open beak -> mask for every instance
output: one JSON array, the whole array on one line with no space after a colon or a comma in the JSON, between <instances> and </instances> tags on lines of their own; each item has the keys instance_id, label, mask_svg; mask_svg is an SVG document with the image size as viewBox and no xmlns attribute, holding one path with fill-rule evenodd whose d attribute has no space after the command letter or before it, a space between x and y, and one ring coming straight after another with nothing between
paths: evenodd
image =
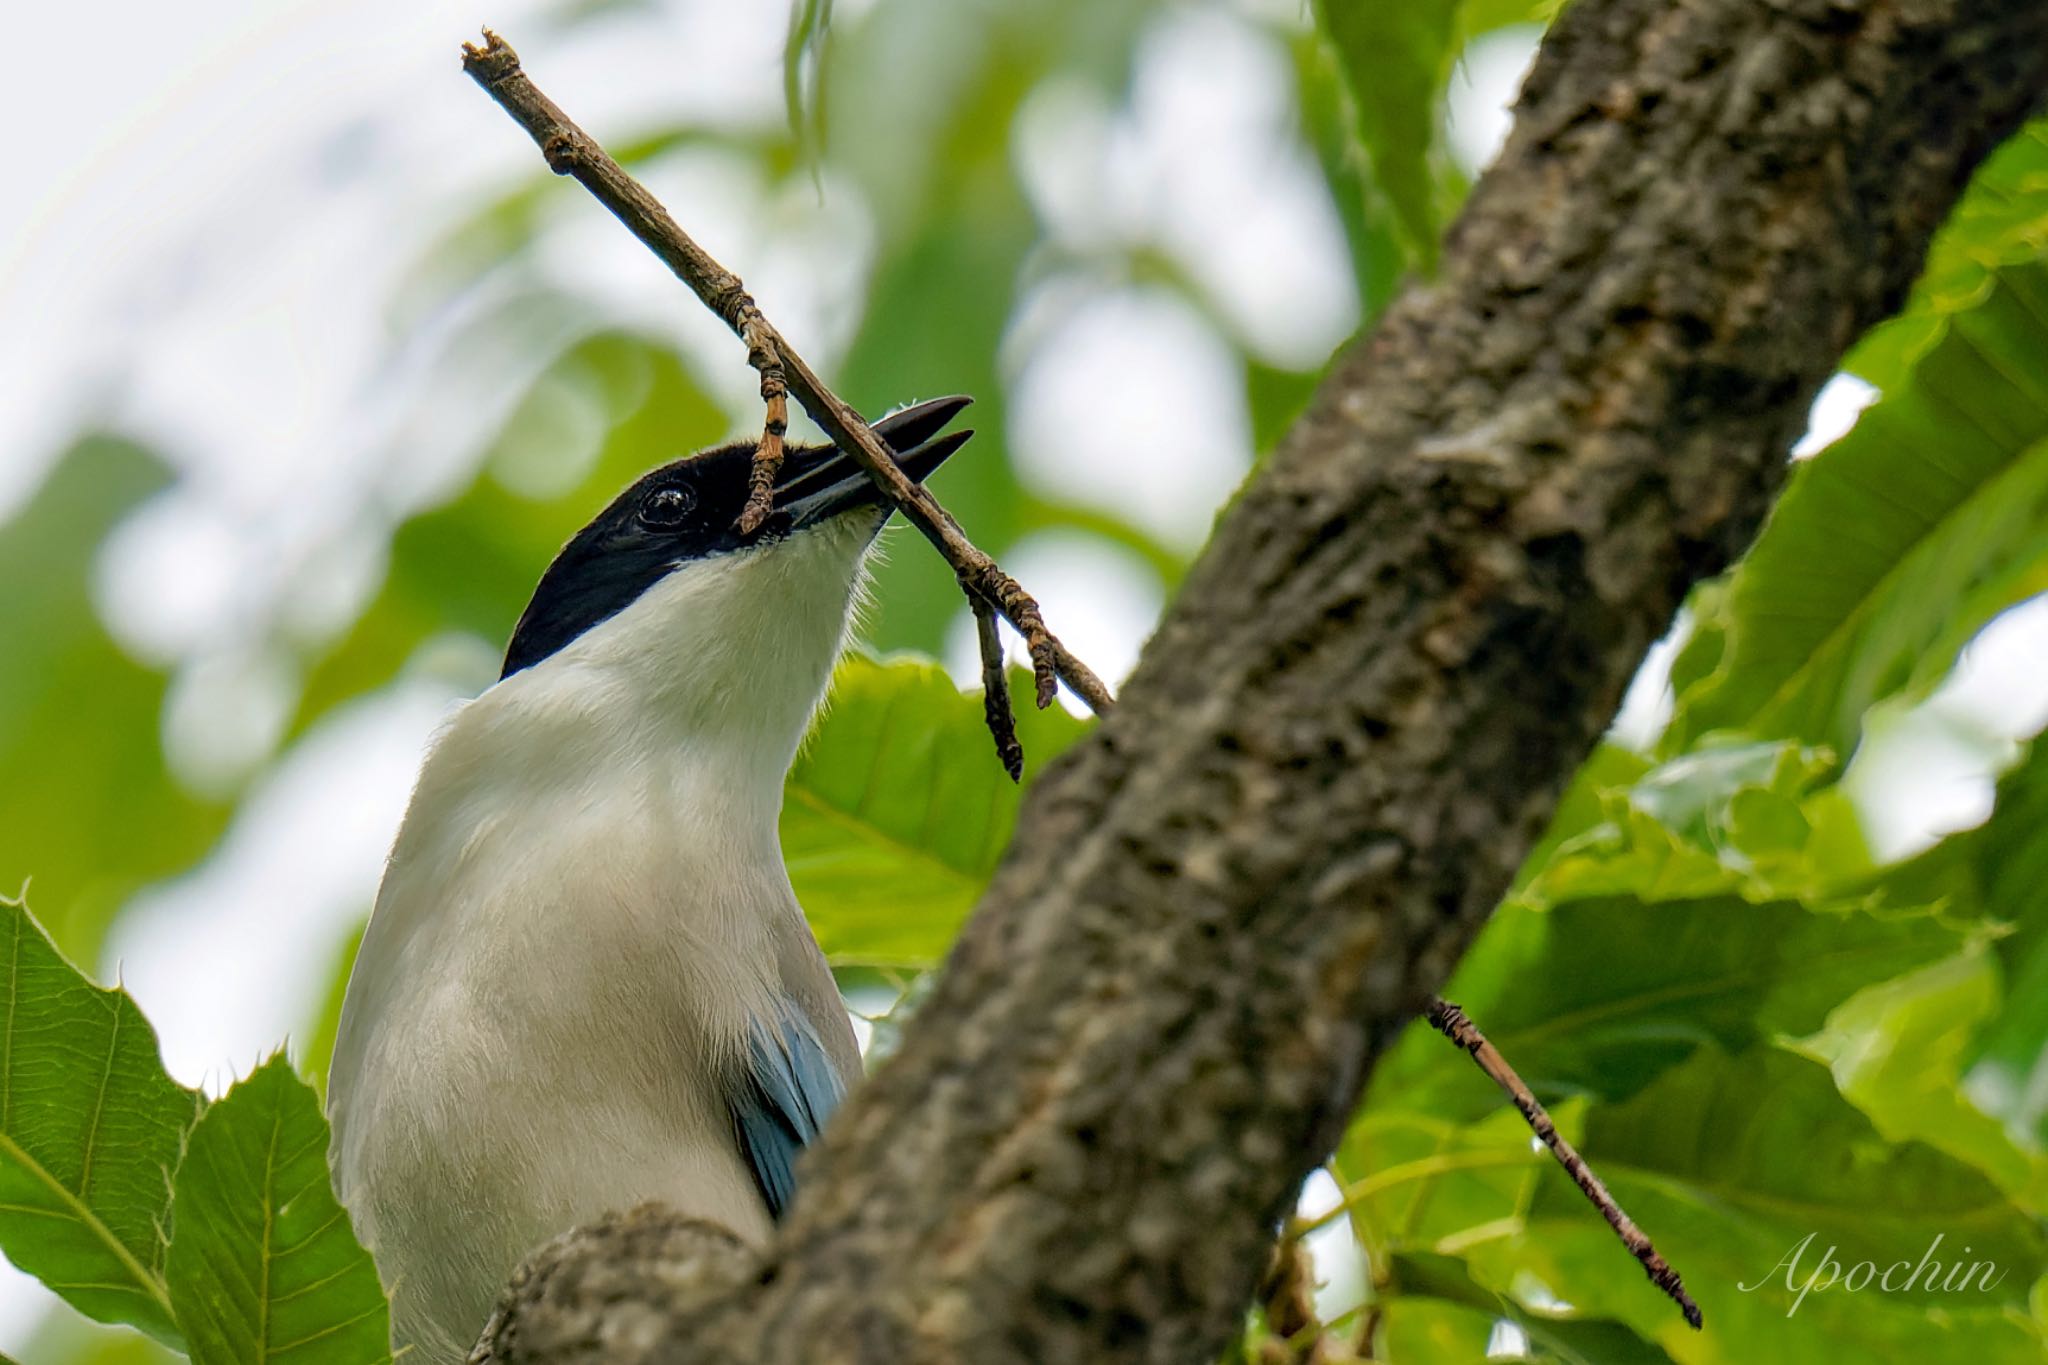
<instances>
[{"instance_id":1,"label":"open beak","mask_svg":"<svg viewBox=\"0 0 2048 1365\"><path fill-rule=\"evenodd\" d=\"M789 517L793 530L812 526L857 508L881 505L884 496L864 470L849 455L830 445L790 449L783 467L783 481L775 488L775 506ZM873 424L873 429L888 445L904 472L914 481L921 482L974 434L971 429L938 436L939 431L973 401L965 396L953 396L918 404L894 413Z\"/></svg>"}]
</instances>

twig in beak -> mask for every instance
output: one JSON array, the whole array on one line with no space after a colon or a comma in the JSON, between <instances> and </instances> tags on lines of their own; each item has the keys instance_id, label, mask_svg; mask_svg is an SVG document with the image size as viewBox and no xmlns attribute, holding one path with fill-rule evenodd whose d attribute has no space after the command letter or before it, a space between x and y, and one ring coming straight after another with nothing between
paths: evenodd
<instances>
[{"instance_id":1,"label":"twig in beak","mask_svg":"<svg viewBox=\"0 0 2048 1365\"><path fill-rule=\"evenodd\" d=\"M536 141L552 171L577 179L746 342L750 364L761 374L761 395L768 410L750 481L750 496L738 519L742 531L754 528L765 518L783 452L787 413L786 394L792 393L836 445L864 469L885 495L945 558L973 601L1000 611L1025 638L1033 662L1038 706L1049 706L1061 681L1100 715L1114 703L1103 682L1047 629L1035 599L974 544L926 488L909 477L861 416L829 390L764 317L739 280L693 241L654 196L531 82L512 47L487 28L482 46L464 44L463 69Z\"/></svg>"},{"instance_id":2,"label":"twig in beak","mask_svg":"<svg viewBox=\"0 0 2048 1365\"><path fill-rule=\"evenodd\" d=\"M760 374L760 394L765 406L764 430L753 459L749 496L737 520L737 527L742 534L753 534L773 511L773 489L783 463L787 425L787 384L781 361L771 330L749 298L748 313L740 332L748 347L748 362Z\"/></svg>"},{"instance_id":3,"label":"twig in beak","mask_svg":"<svg viewBox=\"0 0 2048 1365\"><path fill-rule=\"evenodd\" d=\"M976 625L982 669L985 720L1004 768L1014 782L1021 781L1025 755L1017 735L998 624L993 606L977 594L969 594Z\"/></svg>"}]
</instances>

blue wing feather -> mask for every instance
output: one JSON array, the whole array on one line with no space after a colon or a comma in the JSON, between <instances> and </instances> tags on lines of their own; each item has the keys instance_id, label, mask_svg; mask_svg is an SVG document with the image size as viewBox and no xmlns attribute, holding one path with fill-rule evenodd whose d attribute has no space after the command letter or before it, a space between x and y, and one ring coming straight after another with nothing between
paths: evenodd
<instances>
[{"instance_id":1,"label":"blue wing feather","mask_svg":"<svg viewBox=\"0 0 2048 1365\"><path fill-rule=\"evenodd\" d=\"M779 1219L794 1196L794 1165L801 1148L814 1140L843 1095L843 1086L812 1026L786 1004L775 1021L756 1020L749 1036L745 1072L730 1099L738 1140L772 1215Z\"/></svg>"}]
</instances>

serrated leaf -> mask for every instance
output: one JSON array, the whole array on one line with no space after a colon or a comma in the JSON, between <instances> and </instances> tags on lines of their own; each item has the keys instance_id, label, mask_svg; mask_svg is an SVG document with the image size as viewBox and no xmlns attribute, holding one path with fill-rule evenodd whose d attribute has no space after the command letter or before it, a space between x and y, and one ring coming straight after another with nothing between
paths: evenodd
<instances>
[{"instance_id":1,"label":"serrated leaf","mask_svg":"<svg viewBox=\"0 0 2048 1365\"><path fill-rule=\"evenodd\" d=\"M1836 787L1817 785L1834 767L1830 754L1792 744L1711 742L1650 768L1597 753L1569 793L1553 828L1523 870L1511 900L1538 908L1577 899L1619 895L1650 901L1693 899L1729 894L1759 902L1778 900L1824 901L1868 874L1872 862L1853 809Z\"/></svg>"},{"instance_id":2,"label":"serrated leaf","mask_svg":"<svg viewBox=\"0 0 2048 1365\"><path fill-rule=\"evenodd\" d=\"M1940 337L1950 316L1980 301L1992 270L2003 264L2040 256L2048 247L2048 119L2037 119L2012 136L1978 168L1968 189L1934 238L1921 276L1900 315L1870 331L1845 360L1843 367L1887 392L1904 380L1914 362Z\"/></svg>"},{"instance_id":3,"label":"serrated leaf","mask_svg":"<svg viewBox=\"0 0 2048 1365\"><path fill-rule=\"evenodd\" d=\"M1980 1169L2026 1209L2048 1213L2048 1158L2020 1150L2004 1126L1971 1103L1962 1085L1963 1068L1978 1028L1997 1011L2001 994L1995 955L1982 948L1975 948L1894 979L1865 988L1831 1011L1823 1030L1788 1046L1830 1067L1842 1095L1864 1112L1890 1141L1920 1140Z\"/></svg>"},{"instance_id":4,"label":"serrated leaf","mask_svg":"<svg viewBox=\"0 0 2048 1365\"><path fill-rule=\"evenodd\" d=\"M329 1130L314 1093L280 1053L210 1107L194 1130L175 1184L178 1221L166 1264L167 1282L196 1365L373 1365L391 1360L388 1304L370 1255L362 1248L331 1188L327 1157Z\"/></svg>"},{"instance_id":5,"label":"serrated leaf","mask_svg":"<svg viewBox=\"0 0 2048 1365\"><path fill-rule=\"evenodd\" d=\"M163 1277L163 1231L171 1210L171 1175L203 1100L165 1073L153 1030L127 993L95 986L62 957L22 903L0 898L0 1251L92 1319L135 1326L172 1345L181 1340Z\"/></svg>"},{"instance_id":6,"label":"serrated leaf","mask_svg":"<svg viewBox=\"0 0 2048 1365\"><path fill-rule=\"evenodd\" d=\"M1563 846L1604 822L1616 795L1624 793L1652 769L1649 761L1625 746L1603 741L1580 767L1561 798L1544 833L1520 867L1509 896L1518 898L1533 880L1548 869Z\"/></svg>"},{"instance_id":7,"label":"serrated leaf","mask_svg":"<svg viewBox=\"0 0 2048 1365\"><path fill-rule=\"evenodd\" d=\"M978 693L963 693L936 663L906 658L882 660L854 654L840 665L826 712L788 776L780 827L784 855L796 893L822 946L833 962L928 967L946 951L992 873L1015 822L1019 792L995 759ZM1028 773L1035 773L1086 727L1057 706L1042 712L1031 707L1028 683L1013 687Z\"/></svg>"},{"instance_id":8,"label":"serrated leaf","mask_svg":"<svg viewBox=\"0 0 2048 1365\"><path fill-rule=\"evenodd\" d=\"M1887 696L1932 685L1948 668L1961 644L1994 615L2039 590L2048 562L2048 387L2037 359L2048 351L2048 260L2000 267L1980 303L1955 316L1903 385L1870 408L1848 435L1797 470L1753 548L1734 572L1726 595L1695 602L1700 642L1684 651L1681 689L1663 751L1678 753L1715 728L1831 746L1844 757L1855 747L1864 710Z\"/></svg>"}]
</instances>

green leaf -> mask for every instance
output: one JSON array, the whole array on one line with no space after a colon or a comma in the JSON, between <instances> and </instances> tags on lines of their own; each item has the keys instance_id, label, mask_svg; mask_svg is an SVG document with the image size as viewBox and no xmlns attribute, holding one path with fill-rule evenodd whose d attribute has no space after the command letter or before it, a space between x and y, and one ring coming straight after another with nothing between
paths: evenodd
<instances>
[{"instance_id":1,"label":"green leaf","mask_svg":"<svg viewBox=\"0 0 2048 1365\"><path fill-rule=\"evenodd\" d=\"M1451 1249L1524 1204L1551 1155L1533 1142L1527 1124L1496 1090L1490 1112L1475 1122L1462 1123L1422 1107L1372 1107L1348 1128L1332 1164L1343 1192L1344 1206L1361 1241L1382 1268L1387 1255L1419 1248ZM1585 1103L1575 1098L1550 1111L1559 1133L1575 1143L1580 1139ZM1468 1058L1459 1058L1465 1067L1479 1074Z\"/></svg>"},{"instance_id":2,"label":"green leaf","mask_svg":"<svg viewBox=\"0 0 2048 1365\"><path fill-rule=\"evenodd\" d=\"M1583 1093L1616 1100L1638 1093L1706 1045L1739 1051L1783 1034L1812 1033L1835 1006L1864 987L1951 955L1970 942L1970 933L1924 910L1882 911L1850 906L1815 910L1795 902L1755 903L1726 896L1651 904L1627 896L1575 901L1544 911L1504 906L1460 966L1443 995L1461 1004L1541 1097ZM1425 1026L1414 1026L1375 1072L1367 1112L1423 1110L1450 1119L1476 1117L1501 1103L1493 1084Z\"/></svg>"},{"instance_id":3,"label":"green leaf","mask_svg":"<svg viewBox=\"0 0 2048 1365\"><path fill-rule=\"evenodd\" d=\"M1685 651L1682 691L1663 748L1677 753L1711 730L1724 728L1853 750L1865 709L1891 694L1926 688L1945 674L1961 644L1994 615L2048 585L2048 378L2036 363L2048 350L2048 261L2000 268L1981 302L1951 319L1944 335L1916 364L1908 381L1867 411L1849 435L1799 468L1723 596L1707 595L1695 602L1699 634L1712 639Z\"/></svg>"},{"instance_id":4,"label":"green leaf","mask_svg":"<svg viewBox=\"0 0 2048 1365\"><path fill-rule=\"evenodd\" d=\"M1396 1361L1477 1358L1483 1351L1462 1353L1423 1349L1424 1341L1448 1342L1473 1332L1484 1342L1495 1322L1506 1318L1522 1329L1537 1360L1577 1362L1668 1362L1668 1357L1625 1325L1530 1309L1515 1299L1474 1282L1457 1255L1477 1240L1507 1235L1538 1184L1555 1167L1553 1156L1535 1145L1520 1114L1506 1109L1466 1127L1414 1112L1372 1115L1352 1126L1335 1160L1354 1224L1372 1256L1377 1297L1388 1315L1379 1344L1385 1357ZM1579 1140L1586 1105L1573 1100L1552 1111L1558 1130L1570 1140Z\"/></svg>"},{"instance_id":5,"label":"green leaf","mask_svg":"<svg viewBox=\"0 0 2048 1365\"><path fill-rule=\"evenodd\" d=\"M1474 1243L1464 1257L1478 1281L1528 1302L1563 1300L1585 1315L1619 1319L1687 1361L1948 1360L2034 1362L2042 1358L2041 1324L2026 1314L2029 1290L2048 1265L2040 1224L1980 1173L1924 1144L1887 1142L1838 1094L1825 1068L1774 1048L1757 1048L1737 1058L1706 1049L1627 1103L1589 1109L1582 1150L1622 1204L1684 1277L1706 1313L1707 1330L1695 1336L1635 1269L1609 1230L1565 1177L1546 1173L1514 1235ZM1878 1272L1903 1261L1895 1289L1824 1287L1798 1294L1830 1251L1842 1270L1870 1261ZM1955 1291L1903 1279L1926 1256L1947 1268L1956 1260L1994 1265L1998 1282Z\"/></svg>"},{"instance_id":6,"label":"green leaf","mask_svg":"<svg viewBox=\"0 0 2048 1365\"><path fill-rule=\"evenodd\" d=\"M1391 213L1383 212L1355 140L1353 113L1340 58L1320 32L1310 29L1289 43L1302 128L1322 171L1341 222L1366 325L1378 316L1399 289L1407 264L1402 229ZM1256 452L1264 454L1276 440L1274 403L1254 389L1251 393Z\"/></svg>"},{"instance_id":7,"label":"green leaf","mask_svg":"<svg viewBox=\"0 0 2048 1365\"><path fill-rule=\"evenodd\" d=\"M1549 25L1563 6L1563 0L1462 0L1460 11L1461 26L1468 39L1499 28L1527 24Z\"/></svg>"},{"instance_id":8,"label":"green leaf","mask_svg":"<svg viewBox=\"0 0 2048 1365\"><path fill-rule=\"evenodd\" d=\"M1996 267L2041 256L2048 248L2048 119L2038 119L2013 135L1978 169L1968 189L1937 234L1909 302L1897 317L1871 330L1844 361L1844 368L1888 392L1904 380L1912 365L1943 334L1949 317L1980 302Z\"/></svg>"},{"instance_id":9,"label":"green leaf","mask_svg":"<svg viewBox=\"0 0 2048 1365\"><path fill-rule=\"evenodd\" d=\"M1791 1046L1830 1067L1841 1094L1865 1113L1890 1141L1920 1140L1978 1168L2027 1209L2048 1213L2048 1158L2020 1150L2003 1125L1970 1102L1961 1075L1974 1036L2001 1003L1995 955L1975 948L1903 976L1864 989L1831 1012L1823 1030Z\"/></svg>"},{"instance_id":10,"label":"green leaf","mask_svg":"<svg viewBox=\"0 0 2048 1365\"><path fill-rule=\"evenodd\" d=\"M824 144L824 100L825 42L831 23L831 0L792 0L789 32L784 46L783 67L784 96L789 125L815 166ZM804 82L806 60L811 63L811 87L807 109Z\"/></svg>"},{"instance_id":11,"label":"green leaf","mask_svg":"<svg viewBox=\"0 0 2048 1365\"><path fill-rule=\"evenodd\" d=\"M1342 1156L1377 1264L1390 1316L1414 1295L1483 1309L1488 1294L1517 1305L1496 1313L1520 1324L1546 1359L1629 1360L1660 1349L1676 1361L1729 1363L1931 1359L2037 1360L2041 1326L2025 1314L2029 1290L2048 1262L2039 1222L1977 1171L1923 1144L1888 1142L1836 1092L1824 1067L1765 1045L1736 1056L1704 1048L1625 1103L1561 1105L1555 1114L1624 1207L1683 1276L1706 1313L1706 1332L1691 1332L1671 1303L1646 1283L1617 1238L1547 1154L1532 1154L1518 1115L1498 1112L1464 1130L1426 1115L1382 1118L1348 1137ZM1800 1290L1826 1255L1845 1271L1860 1262L1911 1267L1928 1255L1946 1271L1956 1258L1995 1265L1998 1283L1956 1292L1926 1285ZM1586 1333L1566 1337L1560 1317Z\"/></svg>"},{"instance_id":12,"label":"green leaf","mask_svg":"<svg viewBox=\"0 0 2048 1365\"><path fill-rule=\"evenodd\" d=\"M282 1362L359 1365L391 1361L388 1304L370 1256L356 1240L346 1214L332 1193L326 1155L330 1133L314 1093L278 1054L211 1106L191 1134L188 1153L176 1179L177 1228L168 1255L167 1280L196 1365L271 1365Z\"/></svg>"},{"instance_id":13,"label":"green leaf","mask_svg":"<svg viewBox=\"0 0 2048 1365\"><path fill-rule=\"evenodd\" d=\"M154 1032L126 992L98 988L63 958L22 903L0 898L0 1251L92 1319L135 1326L172 1345L180 1341L162 1274L165 1229L171 1204L171 1175L204 1100L174 1082L163 1069Z\"/></svg>"},{"instance_id":14,"label":"green leaf","mask_svg":"<svg viewBox=\"0 0 2048 1365\"><path fill-rule=\"evenodd\" d=\"M1440 223L1435 155L1437 146L1438 102L1456 49L1458 5L1448 0L1317 0L1316 15L1339 57L1351 96L1357 138L1370 163L1373 178L1404 228L1415 256L1428 268L1435 262Z\"/></svg>"},{"instance_id":15,"label":"green leaf","mask_svg":"<svg viewBox=\"0 0 2048 1365\"><path fill-rule=\"evenodd\" d=\"M1826 753L1783 743L1712 743L1644 771L1639 761L1600 751L1575 782L1547 837L1525 866L1512 898L1533 907L1605 895L1631 895L1646 900L1688 899L1731 893L1753 900L1823 900L1868 872L1871 861L1852 807L1836 788L1814 786L1833 766Z\"/></svg>"},{"instance_id":16,"label":"green leaf","mask_svg":"<svg viewBox=\"0 0 2048 1365\"><path fill-rule=\"evenodd\" d=\"M928 967L945 952L989 878L1014 826L1020 791L1001 770L985 727L979 693L962 693L941 668L927 661L854 655L841 663L827 710L788 776L780 833L791 880L821 944L833 962ZM1012 684L1028 772L1036 772L1086 727L1058 706L1042 712L1031 708L1029 684Z\"/></svg>"},{"instance_id":17,"label":"green leaf","mask_svg":"<svg viewBox=\"0 0 2048 1365\"><path fill-rule=\"evenodd\" d=\"M2035 1151L2048 1147L2048 898L2041 893L2048 884L2048 741L2035 740L2026 759L2001 781L1991 820L1954 841L1984 911L2013 926L2014 931L1997 943L2005 984L2002 1007L1984 1028L1970 1076L1972 1096L1991 1112L2030 1135Z\"/></svg>"},{"instance_id":18,"label":"green leaf","mask_svg":"<svg viewBox=\"0 0 2048 1365\"><path fill-rule=\"evenodd\" d=\"M1604 740L1580 767L1559 802L1544 833L1525 859L1510 894L1519 896L1536 876L1546 871L1567 841L1575 840L1606 820L1616 796L1624 793L1652 769L1649 761L1626 747Z\"/></svg>"},{"instance_id":19,"label":"green leaf","mask_svg":"<svg viewBox=\"0 0 2048 1365\"><path fill-rule=\"evenodd\" d=\"M1521 1328L1535 1352L1533 1359L1576 1365L1672 1365L1672 1356L1621 1323L1532 1311L1510 1297L1490 1290L1476 1283L1457 1258L1422 1252L1409 1252L1391 1257L1392 1289L1404 1306L1431 1299L1486 1315L1488 1322L1505 1318Z\"/></svg>"},{"instance_id":20,"label":"green leaf","mask_svg":"<svg viewBox=\"0 0 2048 1365\"><path fill-rule=\"evenodd\" d=\"M2041 894L2048 881L2048 743L2036 739L2022 760L2000 780L1992 816L1981 826L1956 834L1884 875L1878 890L1895 904L1944 898L1960 914L1979 915L2006 928L1995 944L2003 985L1998 1005L1974 1040L1968 1089L1971 1100L2030 1139L2035 1151L2048 1147L2048 899Z\"/></svg>"},{"instance_id":21,"label":"green leaf","mask_svg":"<svg viewBox=\"0 0 2048 1365\"><path fill-rule=\"evenodd\" d=\"M1375 1306L1381 1317L1374 1341L1374 1359L1409 1365L1434 1365L1438 1362L1487 1360L1498 1315L1433 1296L1392 1296Z\"/></svg>"}]
</instances>

